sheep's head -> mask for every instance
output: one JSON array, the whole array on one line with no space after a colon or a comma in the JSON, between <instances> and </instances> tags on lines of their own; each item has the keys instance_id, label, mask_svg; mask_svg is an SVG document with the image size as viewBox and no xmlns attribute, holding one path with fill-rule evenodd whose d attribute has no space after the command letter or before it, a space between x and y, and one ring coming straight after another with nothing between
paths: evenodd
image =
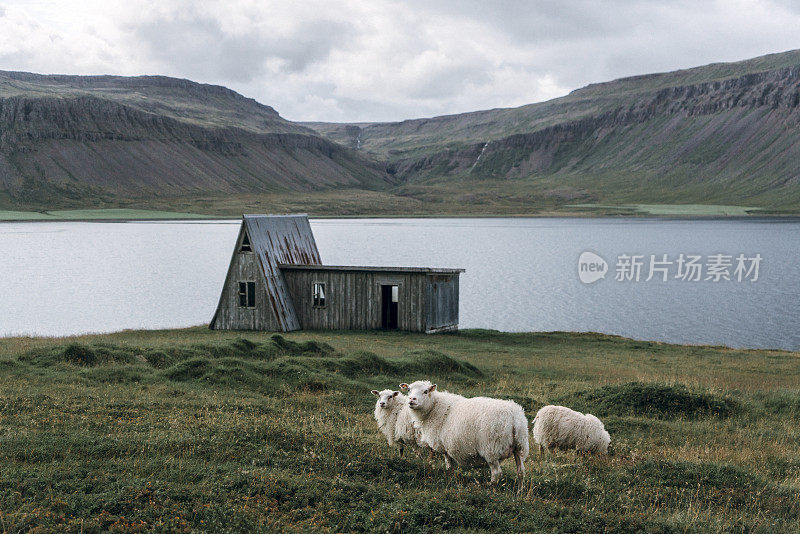
<instances>
[{"instance_id":1,"label":"sheep's head","mask_svg":"<svg viewBox=\"0 0 800 534\"><path fill-rule=\"evenodd\" d=\"M401 384L401 388L407 388L408 390L409 407L414 410L421 410L424 412L428 410L432 403L432 395L436 389L436 385L428 381L417 381L410 384Z\"/></svg>"},{"instance_id":2,"label":"sheep's head","mask_svg":"<svg viewBox=\"0 0 800 534\"><path fill-rule=\"evenodd\" d=\"M376 404L376 407L387 409L391 408L396 398L400 392L387 389L382 391L374 390L371 391L372 394L378 397Z\"/></svg>"},{"instance_id":3,"label":"sheep's head","mask_svg":"<svg viewBox=\"0 0 800 534\"><path fill-rule=\"evenodd\" d=\"M609 433L605 429L603 423L595 416L591 414L586 414L586 418L593 423L595 427L599 431L598 441L596 445L597 451L604 454L608 454L611 441Z\"/></svg>"}]
</instances>

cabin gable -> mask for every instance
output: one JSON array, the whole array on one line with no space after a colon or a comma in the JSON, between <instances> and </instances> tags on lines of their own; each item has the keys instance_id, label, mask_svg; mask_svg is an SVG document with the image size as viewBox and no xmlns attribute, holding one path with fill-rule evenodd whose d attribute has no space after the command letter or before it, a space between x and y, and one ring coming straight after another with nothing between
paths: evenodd
<instances>
[{"instance_id":1,"label":"cabin gable","mask_svg":"<svg viewBox=\"0 0 800 534\"><path fill-rule=\"evenodd\" d=\"M279 326L274 314L268 305L269 298L263 273L256 254L247 250L246 231L244 224L240 229L227 275L223 287L217 311L210 324L210 328L217 329L256 330L279 331ZM241 305L239 293L239 283L254 283L254 291L253 306Z\"/></svg>"}]
</instances>

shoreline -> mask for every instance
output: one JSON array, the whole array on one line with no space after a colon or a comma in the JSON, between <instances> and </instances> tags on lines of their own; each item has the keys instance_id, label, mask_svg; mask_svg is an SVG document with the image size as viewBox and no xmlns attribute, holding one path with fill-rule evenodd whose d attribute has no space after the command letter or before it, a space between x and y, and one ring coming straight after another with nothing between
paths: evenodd
<instances>
[{"instance_id":1,"label":"shoreline","mask_svg":"<svg viewBox=\"0 0 800 534\"><path fill-rule=\"evenodd\" d=\"M433 214L389 215L309 215L309 220L364 219L601 219L624 220L658 220L707 221L720 220L724 221L735 220L760 220L800 222L800 214L713 215L647 214L649 213L613 215L609 214L582 214L572 213L560 215L552 213L546 214ZM156 218L135 217L127 218L72 218L0 219L0 224L7 223L61 223L66 222L99 223L146 222L211 222L236 221L241 220L241 215L219 216L210 215L202 217L168 217Z\"/></svg>"},{"instance_id":2,"label":"shoreline","mask_svg":"<svg viewBox=\"0 0 800 534\"><path fill-rule=\"evenodd\" d=\"M29 342L37 343L42 342L58 343L91 339L136 336L151 336L156 337L178 335L199 335L216 337L241 336L269 337L277 334L283 336L321 336L325 337L336 336L406 336L436 339L440 337L457 337L462 334L466 337L478 334L487 334L503 338L526 337L545 337L562 336L577 340L582 339L604 339L635 343L645 343L653 346L739 352L750 352L791 354L800 357L800 349L749 347L733 347L728 345L705 343L684 343L634 338L616 334L592 331L502 331L490 329L474 328L460 329L452 332L437 334L424 334L400 331L366 330L300 330L289 332L277 332L257 330L210 330L207 323L177 328L134 329L126 329L103 332L90 332L58 336L15 334L4 336L0 335L0 343Z\"/></svg>"}]
</instances>

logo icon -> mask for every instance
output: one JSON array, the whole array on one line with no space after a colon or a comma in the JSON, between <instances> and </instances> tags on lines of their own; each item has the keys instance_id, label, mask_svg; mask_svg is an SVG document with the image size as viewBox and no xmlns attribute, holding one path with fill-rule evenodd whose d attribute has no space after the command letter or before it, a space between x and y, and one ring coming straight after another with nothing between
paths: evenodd
<instances>
[{"instance_id":1,"label":"logo icon","mask_svg":"<svg viewBox=\"0 0 800 534\"><path fill-rule=\"evenodd\" d=\"M586 284L590 284L604 278L608 270L608 264L601 256L589 251L584 251L580 256L578 262L578 274L582 283Z\"/></svg>"}]
</instances>

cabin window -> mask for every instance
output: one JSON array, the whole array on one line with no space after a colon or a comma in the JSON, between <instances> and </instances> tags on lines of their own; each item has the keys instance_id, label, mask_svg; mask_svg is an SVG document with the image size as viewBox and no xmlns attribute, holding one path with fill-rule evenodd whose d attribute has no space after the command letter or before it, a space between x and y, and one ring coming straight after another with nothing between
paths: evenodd
<instances>
[{"instance_id":1,"label":"cabin window","mask_svg":"<svg viewBox=\"0 0 800 534\"><path fill-rule=\"evenodd\" d=\"M251 308L255 307L255 281L238 282L239 289L238 293L239 301L239 307Z\"/></svg>"},{"instance_id":2,"label":"cabin window","mask_svg":"<svg viewBox=\"0 0 800 534\"><path fill-rule=\"evenodd\" d=\"M243 238L240 250L242 252L252 252L252 250L248 234L245 231Z\"/></svg>"},{"instance_id":3,"label":"cabin window","mask_svg":"<svg viewBox=\"0 0 800 534\"><path fill-rule=\"evenodd\" d=\"M324 283L313 283L313 307L325 307L326 303L326 292Z\"/></svg>"}]
</instances>

